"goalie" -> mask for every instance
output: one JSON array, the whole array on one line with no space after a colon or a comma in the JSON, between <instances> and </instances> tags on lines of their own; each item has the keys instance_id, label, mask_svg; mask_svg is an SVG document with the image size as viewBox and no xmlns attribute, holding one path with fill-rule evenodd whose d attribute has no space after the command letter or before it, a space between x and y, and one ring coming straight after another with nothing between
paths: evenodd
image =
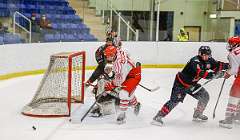
<instances>
[{"instance_id":1,"label":"goalie","mask_svg":"<svg viewBox=\"0 0 240 140\"><path fill-rule=\"evenodd\" d=\"M137 100L134 94L134 92L141 79L141 68L139 63L136 67L133 62L128 56L126 52L113 46L108 46L104 51L104 56L105 58L107 63L104 71L107 73L107 77L112 77L112 80L110 80L104 83L104 88L105 92L103 93L117 93L119 100L119 110L117 114L117 124L121 124L126 122L126 112L128 108L129 104L130 105L134 108L134 111L135 115L138 115L140 110L140 104Z\"/></svg>"},{"instance_id":2,"label":"goalie","mask_svg":"<svg viewBox=\"0 0 240 140\"><path fill-rule=\"evenodd\" d=\"M104 71L99 77L97 80L97 84L98 85L94 86L92 93L94 94L97 101L96 104L97 106L94 107L91 112L91 116L94 117L100 117L104 115L109 115L115 113L115 106L118 105L119 105L119 100L118 93L120 89L121 88L117 88L111 91L106 91L105 88L106 84L110 82L114 79L115 75L115 74L112 70L112 64L106 64L104 70Z\"/></svg>"}]
</instances>

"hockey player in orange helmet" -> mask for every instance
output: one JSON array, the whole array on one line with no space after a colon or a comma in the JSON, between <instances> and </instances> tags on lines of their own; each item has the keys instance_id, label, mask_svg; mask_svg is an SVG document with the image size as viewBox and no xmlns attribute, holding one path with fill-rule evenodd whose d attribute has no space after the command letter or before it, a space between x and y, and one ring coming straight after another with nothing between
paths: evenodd
<instances>
[{"instance_id":1,"label":"hockey player in orange helmet","mask_svg":"<svg viewBox=\"0 0 240 140\"><path fill-rule=\"evenodd\" d=\"M113 62L116 58L117 48L111 45L107 47L104 51L104 55L106 59L107 62Z\"/></svg>"},{"instance_id":2,"label":"hockey player in orange helmet","mask_svg":"<svg viewBox=\"0 0 240 140\"><path fill-rule=\"evenodd\" d=\"M141 70L140 63L135 64L125 51L121 50L123 49L118 49L112 46L109 46L105 49L104 54L106 59L108 63L112 64L112 71L113 71L115 75L112 81L107 83L106 82L105 89L107 91L112 91L121 86L121 90L118 91L120 101L119 106L119 110L117 114L117 124L121 124L126 122L126 112L128 108L129 105L133 107L134 107L134 114L137 115L139 114L141 104L138 102L134 92L141 79Z\"/></svg>"}]
</instances>

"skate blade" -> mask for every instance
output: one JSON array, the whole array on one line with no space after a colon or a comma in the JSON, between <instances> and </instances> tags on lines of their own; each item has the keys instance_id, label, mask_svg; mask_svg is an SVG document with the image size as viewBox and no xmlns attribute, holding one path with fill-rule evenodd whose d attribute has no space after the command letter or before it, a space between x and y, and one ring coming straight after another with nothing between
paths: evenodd
<instances>
[{"instance_id":1,"label":"skate blade","mask_svg":"<svg viewBox=\"0 0 240 140\"><path fill-rule=\"evenodd\" d=\"M94 114L90 114L89 117L98 118L102 117L104 115Z\"/></svg>"},{"instance_id":2,"label":"skate blade","mask_svg":"<svg viewBox=\"0 0 240 140\"><path fill-rule=\"evenodd\" d=\"M122 121L117 121L117 124L120 125L125 124L127 122L124 120Z\"/></svg>"},{"instance_id":3,"label":"skate blade","mask_svg":"<svg viewBox=\"0 0 240 140\"><path fill-rule=\"evenodd\" d=\"M221 124L220 122L219 126L223 128L232 129L232 125L230 124Z\"/></svg>"},{"instance_id":4,"label":"skate blade","mask_svg":"<svg viewBox=\"0 0 240 140\"><path fill-rule=\"evenodd\" d=\"M164 124L160 122L154 120L150 123L153 125L159 126L163 126Z\"/></svg>"},{"instance_id":5,"label":"skate blade","mask_svg":"<svg viewBox=\"0 0 240 140\"><path fill-rule=\"evenodd\" d=\"M137 116L138 116L140 112L134 112L134 115Z\"/></svg>"},{"instance_id":6,"label":"skate blade","mask_svg":"<svg viewBox=\"0 0 240 140\"><path fill-rule=\"evenodd\" d=\"M240 125L240 120L234 120L233 122L238 125Z\"/></svg>"},{"instance_id":7,"label":"skate blade","mask_svg":"<svg viewBox=\"0 0 240 140\"><path fill-rule=\"evenodd\" d=\"M200 123L207 122L207 120L202 120L197 118L193 118L192 121L195 122Z\"/></svg>"}]
</instances>

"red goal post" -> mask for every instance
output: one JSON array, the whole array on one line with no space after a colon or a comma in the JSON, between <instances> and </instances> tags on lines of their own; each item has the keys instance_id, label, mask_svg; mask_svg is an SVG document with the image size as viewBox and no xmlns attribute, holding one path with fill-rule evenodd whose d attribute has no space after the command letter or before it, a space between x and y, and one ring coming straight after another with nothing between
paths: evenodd
<instances>
[{"instance_id":1,"label":"red goal post","mask_svg":"<svg viewBox=\"0 0 240 140\"><path fill-rule=\"evenodd\" d=\"M33 98L30 103L25 106L22 110L22 114L29 116L36 117L62 117L71 115L71 105L74 103L84 103L84 89L85 73L86 53L83 51L79 52L63 52L51 55L49 65L35 94Z\"/></svg>"}]
</instances>

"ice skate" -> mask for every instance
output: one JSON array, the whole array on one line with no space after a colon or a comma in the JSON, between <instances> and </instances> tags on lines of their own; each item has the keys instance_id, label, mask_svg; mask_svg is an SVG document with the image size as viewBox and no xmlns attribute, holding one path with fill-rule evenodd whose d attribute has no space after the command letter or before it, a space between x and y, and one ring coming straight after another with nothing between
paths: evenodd
<instances>
[{"instance_id":1,"label":"ice skate","mask_svg":"<svg viewBox=\"0 0 240 140\"><path fill-rule=\"evenodd\" d=\"M122 112L118 115L117 120L117 124L122 124L126 123L126 113L124 112Z\"/></svg>"},{"instance_id":2,"label":"ice skate","mask_svg":"<svg viewBox=\"0 0 240 140\"><path fill-rule=\"evenodd\" d=\"M233 118L234 123L238 124L239 126L240 124L240 113L236 113L238 114L234 115L234 120Z\"/></svg>"},{"instance_id":3,"label":"ice skate","mask_svg":"<svg viewBox=\"0 0 240 140\"><path fill-rule=\"evenodd\" d=\"M90 113L90 116L93 117L101 117L102 115L101 110L99 106L95 106Z\"/></svg>"},{"instance_id":4,"label":"ice skate","mask_svg":"<svg viewBox=\"0 0 240 140\"><path fill-rule=\"evenodd\" d=\"M209 119L208 118L207 116L202 114L202 113L195 109L193 116L193 120L191 121L198 122L205 122Z\"/></svg>"},{"instance_id":5,"label":"ice skate","mask_svg":"<svg viewBox=\"0 0 240 140\"><path fill-rule=\"evenodd\" d=\"M226 119L224 120L220 120L219 122L219 126L225 128L232 129L233 125L233 123L231 119Z\"/></svg>"},{"instance_id":6,"label":"ice skate","mask_svg":"<svg viewBox=\"0 0 240 140\"><path fill-rule=\"evenodd\" d=\"M137 116L139 114L141 107L141 105L139 101L136 106L134 108L134 114Z\"/></svg>"},{"instance_id":7,"label":"ice skate","mask_svg":"<svg viewBox=\"0 0 240 140\"><path fill-rule=\"evenodd\" d=\"M164 122L163 124L162 118L163 118L160 114L159 112L153 119L151 123L152 125L163 126Z\"/></svg>"}]
</instances>

